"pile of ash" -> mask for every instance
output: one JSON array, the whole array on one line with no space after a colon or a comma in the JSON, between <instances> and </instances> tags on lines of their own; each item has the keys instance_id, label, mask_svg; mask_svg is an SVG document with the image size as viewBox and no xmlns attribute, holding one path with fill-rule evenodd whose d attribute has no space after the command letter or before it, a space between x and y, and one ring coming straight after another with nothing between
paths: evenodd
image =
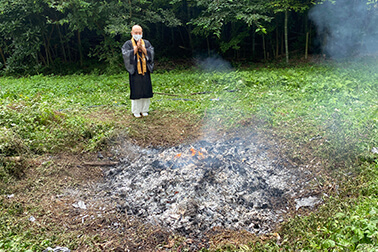
<instances>
[{"instance_id":1,"label":"pile of ash","mask_svg":"<svg viewBox=\"0 0 378 252\"><path fill-rule=\"evenodd\" d=\"M135 216L151 223L166 227L173 231L186 235L194 235L208 231L214 227L221 227L233 229L243 229L256 234L263 234L271 231L275 224L280 222L290 203L307 184L306 180L302 178L302 173L295 167L285 167L284 162L278 157L272 158L271 147L264 143L259 142L256 136L252 134L246 136L220 140L203 140L191 145L185 145L164 149L144 149L133 146L127 146L127 154L122 160L121 164L106 171L105 182L98 188L105 194L118 202L118 209L130 215Z\"/></svg>"}]
</instances>

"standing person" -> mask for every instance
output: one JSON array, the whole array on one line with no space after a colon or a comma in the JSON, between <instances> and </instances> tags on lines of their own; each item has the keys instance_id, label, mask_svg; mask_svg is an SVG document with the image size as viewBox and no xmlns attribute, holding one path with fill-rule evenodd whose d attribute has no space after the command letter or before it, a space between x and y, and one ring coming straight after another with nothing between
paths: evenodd
<instances>
[{"instance_id":1,"label":"standing person","mask_svg":"<svg viewBox=\"0 0 378 252\"><path fill-rule=\"evenodd\" d=\"M124 62L126 69L129 73L130 96L131 102L131 110L133 115L138 118L142 116L148 116L150 100L153 96L153 94L150 73L153 73L154 61L154 49L149 41L142 39L143 32L142 27L138 25L134 25L131 32L132 38L124 43L122 47L122 51Z\"/></svg>"}]
</instances>

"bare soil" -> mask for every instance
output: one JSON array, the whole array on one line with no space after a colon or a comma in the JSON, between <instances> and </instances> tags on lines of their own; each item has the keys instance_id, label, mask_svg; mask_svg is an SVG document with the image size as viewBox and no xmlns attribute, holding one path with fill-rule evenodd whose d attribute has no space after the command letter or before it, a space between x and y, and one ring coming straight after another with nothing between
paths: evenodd
<instances>
[{"instance_id":1,"label":"bare soil","mask_svg":"<svg viewBox=\"0 0 378 252\"><path fill-rule=\"evenodd\" d=\"M30 168L26 172L20 179L7 188L7 192L15 197L3 199L10 205L21 204L23 209L21 216L25 218L32 216L37 220L30 224L36 233L47 233L52 237L58 237L56 246L66 246L77 251L198 251L203 248L213 250L230 246L236 248L255 241L264 239L269 237L257 237L245 231L239 231L216 229L204 235L202 239L195 240L177 235L160 227L140 222L137 218L120 213L115 207L105 202L93 202L86 195L94 185L103 179L103 173L109 163L116 162L123 155L114 151L114 147L121 141L129 141L134 144L145 147L165 147L172 146L182 143L189 143L201 138L204 131L202 119L192 115L186 115L164 116L168 111L155 111L148 117L137 119L126 113L122 117L109 110L98 110L88 116L100 121L113 120L120 126L119 134L100 150L89 153L74 153L68 152L55 155L46 155L26 160ZM82 209L72 206L80 200L84 201L87 205L87 209ZM241 125L251 127L260 123L247 120ZM214 136L221 135L225 132L219 130L212 132ZM275 136L271 135L263 141L268 141ZM316 160L312 160L312 164L316 164ZM306 148L311 151L310 147Z\"/></svg>"}]
</instances>

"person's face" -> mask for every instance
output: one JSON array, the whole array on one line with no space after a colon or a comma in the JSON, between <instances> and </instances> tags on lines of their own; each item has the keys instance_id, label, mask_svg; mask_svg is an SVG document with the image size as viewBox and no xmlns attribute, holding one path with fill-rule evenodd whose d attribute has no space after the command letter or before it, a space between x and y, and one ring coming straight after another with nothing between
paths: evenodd
<instances>
[{"instance_id":1,"label":"person's face","mask_svg":"<svg viewBox=\"0 0 378 252\"><path fill-rule=\"evenodd\" d=\"M134 26L131 32L132 35L142 35L142 28L137 26L135 28Z\"/></svg>"}]
</instances>

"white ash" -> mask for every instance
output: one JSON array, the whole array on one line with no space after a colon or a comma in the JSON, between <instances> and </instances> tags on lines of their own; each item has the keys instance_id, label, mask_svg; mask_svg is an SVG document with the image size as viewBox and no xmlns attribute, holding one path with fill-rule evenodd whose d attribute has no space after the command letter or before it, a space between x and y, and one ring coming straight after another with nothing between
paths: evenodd
<instances>
[{"instance_id":1,"label":"white ash","mask_svg":"<svg viewBox=\"0 0 378 252\"><path fill-rule=\"evenodd\" d=\"M322 203L322 199L318 198L319 197L310 196L310 197L295 199L296 206L296 210L297 210L302 207L311 207L311 208Z\"/></svg>"},{"instance_id":2,"label":"white ash","mask_svg":"<svg viewBox=\"0 0 378 252\"><path fill-rule=\"evenodd\" d=\"M105 184L100 185L101 192L117 200L119 210L173 230L186 235L205 232L216 226L234 229L242 229L259 234L270 232L276 223L282 220L282 216L289 207L289 202L305 184L298 169L284 166L279 157L272 158L268 145L259 143L255 137L251 135L246 137L212 141L200 141L192 146L184 145L162 150L125 147L129 154L124 156L122 164L107 171Z\"/></svg>"}]
</instances>

